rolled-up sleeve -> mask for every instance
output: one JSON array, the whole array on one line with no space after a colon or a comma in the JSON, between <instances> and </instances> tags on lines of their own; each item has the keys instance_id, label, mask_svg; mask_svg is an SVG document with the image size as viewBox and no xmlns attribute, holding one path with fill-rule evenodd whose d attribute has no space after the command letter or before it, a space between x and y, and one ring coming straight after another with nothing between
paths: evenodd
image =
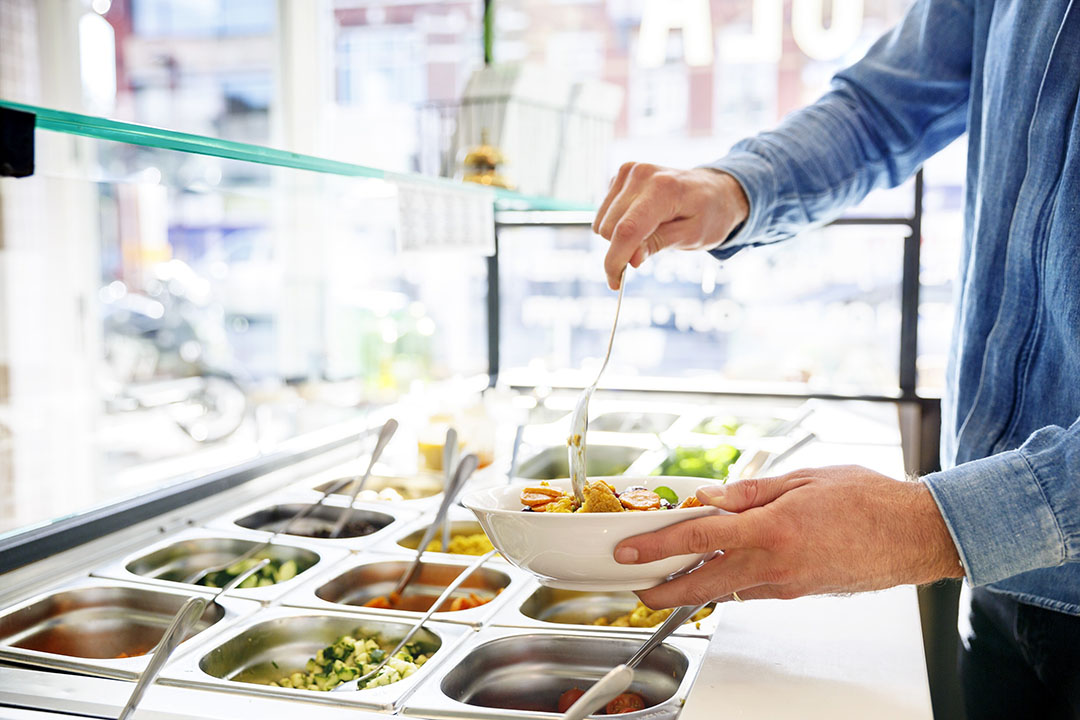
<instances>
[{"instance_id":1,"label":"rolled-up sleeve","mask_svg":"<svg viewBox=\"0 0 1080 720\"><path fill-rule=\"evenodd\" d=\"M959 552L969 583L978 586L996 582L1028 571L1080 561L1080 424L1080 420L1068 429L1052 426L1037 431L1018 449L959 465L923 478L939 507Z\"/></svg>"},{"instance_id":2,"label":"rolled-up sleeve","mask_svg":"<svg viewBox=\"0 0 1080 720\"><path fill-rule=\"evenodd\" d=\"M789 237L808 226L830 220L877 187L898 185L911 175L925 159L959 136L966 128L972 62L973 10L965 0L918 0L897 27L877 41L862 60L834 76L832 90L814 104L787 117L776 129L739 142L726 157L704 166L730 173L741 183L749 199L750 216L736 233L712 253L723 260L744 247L766 244Z\"/></svg>"}]
</instances>

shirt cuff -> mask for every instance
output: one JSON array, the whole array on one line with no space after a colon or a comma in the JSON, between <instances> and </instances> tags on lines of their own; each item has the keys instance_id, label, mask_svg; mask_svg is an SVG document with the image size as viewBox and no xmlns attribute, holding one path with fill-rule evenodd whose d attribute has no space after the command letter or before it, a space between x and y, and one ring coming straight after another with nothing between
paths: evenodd
<instances>
[{"instance_id":1,"label":"shirt cuff","mask_svg":"<svg viewBox=\"0 0 1080 720\"><path fill-rule=\"evenodd\" d=\"M1019 451L1009 451L924 476L922 480L932 493L957 548L969 582L975 586L986 585L1027 571L1061 564L1065 559L1063 538L1051 505L1031 467Z\"/></svg>"},{"instance_id":2,"label":"shirt cuff","mask_svg":"<svg viewBox=\"0 0 1080 720\"><path fill-rule=\"evenodd\" d=\"M758 154L743 150L734 150L716 162L701 166L711 169L728 173L740 183L749 201L749 213L747 218L723 244L709 252L719 259L726 259L745 247L762 243L757 242L766 232L768 224L768 217L776 195L776 181L775 174L768 160Z\"/></svg>"}]
</instances>

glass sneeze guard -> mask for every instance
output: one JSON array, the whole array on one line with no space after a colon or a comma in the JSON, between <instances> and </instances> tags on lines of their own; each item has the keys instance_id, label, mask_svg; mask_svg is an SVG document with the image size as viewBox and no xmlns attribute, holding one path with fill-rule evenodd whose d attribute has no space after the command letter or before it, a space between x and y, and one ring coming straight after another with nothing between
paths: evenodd
<instances>
[{"instance_id":1,"label":"glass sneeze guard","mask_svg":"<svg viewBox=\"0 0 1080 720\"><path fill-rule=\"evenodd\" d=\"M0 178L0 312L0 541L273 454L293 439L338 425L361 426L372 410L390 404L423 418L431 409L408 400L431 384L451 378L485 376L487 258L475 251L402 252L395 237L401 187L430 187L513 208L579 210L582 206L440 179L404 174L253 145L0 100L0 107L35 115L36 169L29 178ZM416 467L416 435L405 425L383 459L403 474Z\"/></svg>"},{"instance_id":2,"label":"glass sneeze guard","mask_svg":"<svg viewBox=\"0 0 1080 720\"><path fill-rule=\"evenodd\" d=\"M492 193L499 208L513 210L586 211L594 209L590 204L522 194L502 188L472 185L433 176L401 173L253 144L227 140L20 103L0 99L0 107L34 114L37 128L68 134L126 143L133 145L198 154L274 166L352 177L376 178L392 182L421 183L449 189Z\"/></svg>"}]
</instances>

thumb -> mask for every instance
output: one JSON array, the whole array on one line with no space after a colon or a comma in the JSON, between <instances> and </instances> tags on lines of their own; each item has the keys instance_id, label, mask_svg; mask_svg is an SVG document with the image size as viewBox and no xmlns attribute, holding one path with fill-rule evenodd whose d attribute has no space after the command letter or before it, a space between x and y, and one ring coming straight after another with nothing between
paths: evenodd
<instances>
[{"instance_id":1,"label":"thumb","mask_svg":"<svg viewBox=\"0 0 1080 720\"><path fill-rule=\"evenodd\" d=\"M781 477L769 477L748 479L724 485L711 485L698 488L696 495L701 502L730 512L740 512L748 509L765 505L773 501L786 491L785 483Z\"/></svg>"}]
</instances>

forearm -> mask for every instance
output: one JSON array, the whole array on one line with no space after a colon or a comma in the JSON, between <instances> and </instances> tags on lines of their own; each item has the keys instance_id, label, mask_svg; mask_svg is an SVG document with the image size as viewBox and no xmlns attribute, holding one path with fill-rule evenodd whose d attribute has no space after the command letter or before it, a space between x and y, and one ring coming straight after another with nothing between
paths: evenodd
<instances>
[{"instance_id":1,"label":"forearm","mask_svg":"<svg viewBox=\"0 0 1080 720\"><path fill-rule=\"evenodd\" d=\"M777 129L740 142L727 157L709 165L736 177L750 198L750 214L739 233L715 252L719 257L727 257L743 246L764 244L788 237L807 226L829 220L877 187L896 185L911 175L921 162L959 135L965 128L971 70L972 8L957 0L923 0L914 5L902 23L876 43L860 62L836 75L832 90L813 105L786 118Z\"/></svg>"}]
</instances>

